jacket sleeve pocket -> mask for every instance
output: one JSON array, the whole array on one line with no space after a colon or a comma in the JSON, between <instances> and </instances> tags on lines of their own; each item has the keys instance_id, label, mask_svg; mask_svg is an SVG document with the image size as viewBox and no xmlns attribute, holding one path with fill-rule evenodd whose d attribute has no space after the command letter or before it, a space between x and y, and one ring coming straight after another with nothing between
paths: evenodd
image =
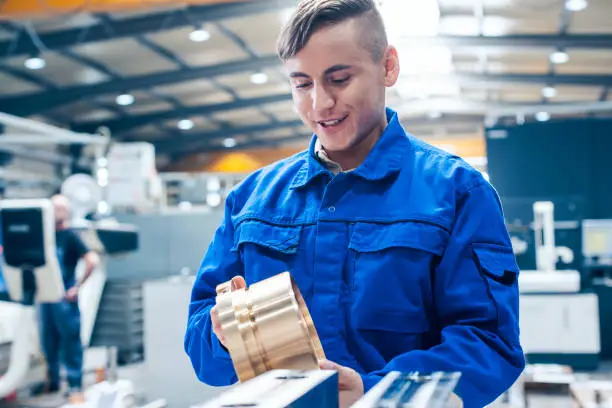
<instances>
[{"instance_id":1,"label":"jacket sleeve pocket","mask_svg":"<svg viewBox=\"0 0 612 408\"><path fill-rule=\"evenodd\" d=\"M501 284L508 286L512 286L517 282L519 272L514 255L511 248L490 244L474 244L473 249L481 271L490 278Z\"/></svg>"},{"instance_id":2,"label":"jacket sleeve pocket","mask_svg":"<svg viewBox=\"0 0 612 408\"><path fill-rule=\"evenodd\" d=\"M494 244L483 244L479 243L472 246L474 256L480 273L486 285L488 295L495 308L497 315L497 324L500 334L510 339L518 338L518 312L519 306L518 279L519 269L512 248Z\"/></svg>"}]
</instances>

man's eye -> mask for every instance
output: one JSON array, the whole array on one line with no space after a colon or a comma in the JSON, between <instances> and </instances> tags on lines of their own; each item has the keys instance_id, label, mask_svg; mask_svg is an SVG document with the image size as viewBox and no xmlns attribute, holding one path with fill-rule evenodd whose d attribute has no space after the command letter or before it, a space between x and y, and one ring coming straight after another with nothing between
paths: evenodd
<instances>
[{"instance_id":1,"label":"man's eye","mask_svg":"<svg viewBox=\"0 0 612 408\"><path fill-rule=\"evenodd\" d=\"M331 79L331 82L335 84L341 84L347 82L350 78L350 76L344 76L346 77L336 78Z\"/></svg>"},{"instance_id":2,"label":"man's eye","mask_svg":"<svg viewBox=\"0 0 612 408\"><path fill-rule=\"evenodd\" d=\"M299 84L295 84L295 88L297 89L301 88L305 88L311 85L309 84L311 83L297 83Z\"/></svg>"}]
</instances>

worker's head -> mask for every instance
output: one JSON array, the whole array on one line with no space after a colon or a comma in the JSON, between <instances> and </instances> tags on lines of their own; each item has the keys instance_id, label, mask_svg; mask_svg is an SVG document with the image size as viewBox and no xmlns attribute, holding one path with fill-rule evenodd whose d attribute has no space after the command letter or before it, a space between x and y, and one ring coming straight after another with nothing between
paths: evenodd
<instances>
[{"instance_id":1,"label":"worker's head","mask_svg":"<svg viewBox=\"0 0 612 408\"><path fill-rule=\"evenodd\" d=\"M384 23L374 0L302 0L282 30L277 43L277 51L289 74L295 107L302 120L315 132L327 151L343 151L359 145L386 125L385 116L385 88L394 85L399 75L399 63L396 49L388 44Z\"/></svg>"},{"instance_id":2,"label":"worker's head","mask_svg":"<svg viewBox=\"0 0 612 408\"><path fill-rule=\"evenodd\" d=\"M70 213L70 205L69 201L66 196L58 194L59 195L54 195L51 199L54 209L54 213L55 219L56 229L61 229L65 227L69 219Z\"/></svg>"}]
</instances>

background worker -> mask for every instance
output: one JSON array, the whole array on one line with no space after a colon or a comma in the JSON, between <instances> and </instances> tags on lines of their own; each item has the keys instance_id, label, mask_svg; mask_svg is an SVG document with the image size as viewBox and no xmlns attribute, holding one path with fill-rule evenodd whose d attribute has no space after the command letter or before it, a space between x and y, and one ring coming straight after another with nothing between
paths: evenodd
<instances>
[{"instance_id":1,"label":"background worker","mask_svg":"<svg viewBox=\"0 0 612 408\"><path fill-rule=\"evenodd\" d=\"M48 383L46 387L46 392L56 392L60 390L60 360L66 368L69 398L75 401L82 400L82 378L83 348L81 338L81 323L78 302L79 289L99 264L100 260L97 253L88 249L81 239L68 225L70 214L70 204L68 199L60 194L52 197L55 218L57 255L62 274L66 293L63 301L56 303L47 303L41 304L40 312L41 326L41 340L48 370ZM84 262L84 272L81 280L77 279L76 272L77 264L82 258Z\"/></svg>"}]
</instances>

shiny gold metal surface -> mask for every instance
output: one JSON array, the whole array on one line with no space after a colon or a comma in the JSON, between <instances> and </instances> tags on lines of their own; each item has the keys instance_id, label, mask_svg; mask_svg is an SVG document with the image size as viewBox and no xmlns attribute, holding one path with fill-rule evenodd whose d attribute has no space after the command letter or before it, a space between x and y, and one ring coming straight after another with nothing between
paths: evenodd
<instances>
[{"instance_id":1,"label":"shiny gold metal surface","mask_svg":"<svg viewBox=\"0 0 612 408\"><path fill-rule=\"evenodd\" d=\"M223 334L239 380L243 382L267 371L274 369L314 370L319 368L319 362L326 358L311 317L298 288L288 272L285 272L254 284L247 288L238 288L231 280L217 286L217 311Z\"/></svg>"}]
</instances>

